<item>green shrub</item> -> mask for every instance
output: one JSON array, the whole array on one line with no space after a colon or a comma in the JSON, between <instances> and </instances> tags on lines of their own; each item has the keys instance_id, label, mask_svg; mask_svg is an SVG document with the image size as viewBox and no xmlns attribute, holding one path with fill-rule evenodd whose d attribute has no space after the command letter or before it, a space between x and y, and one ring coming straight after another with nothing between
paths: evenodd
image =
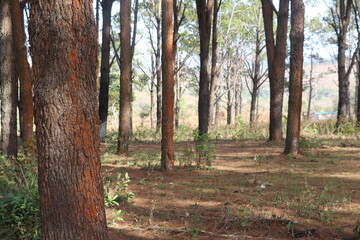
<instances>
[{"instance_id":1,"label":"green shrub","mask_svg":"<svg viewBox=\"0 0 360 240\"><path fill-rule=\"evenodd\" d=\"M3 158L0 167L0 239L33 239L31 240L39 239L40 233L40 209L39 196L37 184L37 175L32 165L23 165L23 166L15 164Z\"/></svg>"},{"instance_id":2,"label":"green shrub","mask_svg":"<svg viewBox=\"0 0 360 240\"><path fill-rule=\"evenodd\" d=\"M130 182L130 178L127 172L125 172L123 177L121 177L121 173L116 173L115 177L110 176L106 175L104 179L104 198L106 207L109 207L118 206L120 202L126 202L133 198L135 195L135 193L128 190L128 186Z\"/></svg>"}]
</instances>

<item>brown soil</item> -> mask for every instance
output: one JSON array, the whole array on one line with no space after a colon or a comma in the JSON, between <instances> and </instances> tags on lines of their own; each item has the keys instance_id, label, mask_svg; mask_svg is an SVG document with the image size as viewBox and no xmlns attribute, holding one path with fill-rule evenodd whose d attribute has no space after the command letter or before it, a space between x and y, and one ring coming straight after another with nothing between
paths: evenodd
<instances>
[{"instance_id":1,"label":"brown soil","mask_svg":"<svg viewBox=\"0 0 360 240\"><path fill-rule=\"evenodd\" d=\"M342 145L331 147L326 145L306 151L300 156L287 156L281 155L284 146L258 141L214 142L216 150L210 170L176 166L173 172L162 172L152 167L141 167L141 162L134 166L135 157L122 157L114 155L108 155L102 167L107 170L107 174L118 172L128 172L131 179L129 191L136 192L136 196L128 203L120 203L120 207L107 209L110 236L110 240L133 239L217 239L359 239L353 232L354 225L359 224L360 202L359 182L360 178L360 166L359 145L346 146ZM142 152L155 153L160 151L160 144L135 144L131 146L131 153ZM176 145L178 157L188 148L192 148L192 143L181 143ZM121 209L123 221L113 221L115 212Z\"/></svg>"}]
</instances>

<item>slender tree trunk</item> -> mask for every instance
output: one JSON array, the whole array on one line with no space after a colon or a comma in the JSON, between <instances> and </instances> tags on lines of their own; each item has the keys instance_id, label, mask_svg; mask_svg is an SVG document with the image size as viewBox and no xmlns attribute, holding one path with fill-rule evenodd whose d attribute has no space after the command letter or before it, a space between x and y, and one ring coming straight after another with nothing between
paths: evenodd
<instances>
[{"instance_id":1,"label":"slender tree trunk","mask_svg":"<svg viewBox=\"0 0 360 240\"><path fill-rule=\"evenodd\" d=\"M217 83L217 61L218 41L217 43L218 35L218 30L217 26L218 20L218 14L220 7L219 3L218 5L218 0L214 0L213 26L212 37L212 49L211 70L211 79L210 83L209 110L209 123L210 127L213 121L214 108L215 96L215 90Z\"/></svg>"},{"instance_id":2,"label":"slender tree trunk","mask_svg":"<svg viewBox=\"0 0 360 240\"><path fill-rule=\"evenodd\" d=\"M239 100L239 115L243 114L242 113L243 101L243 83L240 79L240 85Z\"/></svg>"},{"instance_id":3,"label":"slender tree trunk","mask_svg":"<svg viewBox=\"0 0 360 240\"><path fill-rule=\"evenodd\" d=\"M358 52L357 67L357 100L356 98L357 103L356 116L357 121L357 125L360 126L360 51ZM360 42L360 39L359 40Z\"/></svg>"},{"instance_id":4,"label":"slender tree trunk","mask_svg":"<svg viewBox=\"0 0 360 240\"><path fill-rule=\"evenodd\" d=\"M307 119L310 119L311 110L311 106L313 93L313 87L314 89L313 83L314 85L313 80L314 82L313 74L314 64L314 60L312 56L311 59L310 71L309 82L309 91L308 100L307 115Z\"/></svg>"},{"instance_id":5,"label":"slender tree trunk","mask_svg":"<svg viewBox=\"0 0 360 240\"><path fill-rule=\"evenodd\" d=\"M157 28L157 40L156 57L155 61L156 73L156 77L157 81L156 86L157 102L156 117L157 115L156 130L157 133L160 130L162 122L162 94L161 96L162 90L162 82L161 55L161 22L160 17L156 17L156 21L157 25L156 30Z\"/></svg>"},{"instance_id":6,"label":"slender tree trunk","mask_svg":"<svg viewBox=\"0 0 360 240\"><path fill-rule=\"evenodd\" d=\"M99 104L100 128L100 140L104 141L106 134L107 127L108 109L109 95L110 73L110 44L111 38L110 34L111 26L111 15L112 5L114 0L102 0L103 19L102 40L101 54L100 81Z\"/></svg>"},{"instance_id":7,"label":"slender tree trunk","mask_svg":"<svg viewBox=\"0 0 360 240\"><path fill-rule=\"evenodd\" d=\"M151 80L150 93L150 122L151 130L154 126L154 121L153 117L154 105L154 79Z\"/></svg>"},{"instance_id":8,"label":"slender tree trunk","mask_svg":"<svg viewBox=\"0 0 360 240\"><path fill-rule=\"evenodd\" d=\"M175 90L176 94L175 101L175 128L177 128L179 127L180 113L180 104L182 91L180 79L179 75L180 75L179 70L175 75ZM179 64L178 65L179 67Z\"/></svg>"},{"instance_id":9,"label":"slender tree trunk","mask_svg":"<svg viewBox=\"0 0 360 240\"><path fill-rule=\"evenodd\" d=\"M231 77L232 69L232 64L230 59L229 61L228 69L227 84L227 125L231 125L232 123L232 118L233 100L233 92L232 76Z\"/></svg>"},{"instance_id":10,"label":"slender tree trunk","mask_svg":"<svg viewBox=\"0 0 360 240\"><path fill-rule=\"evenodd\" d=\"M11 0L2 0L0 3L0 72L1 94L1 148L2 154L10 158L17 158L17 85L17 80L15 76L15 64L13 48L13 37L11 15Z\"/></svg>"},{"instance_id":11,"label":"slender tree trunk","mask_svg":"<svg viewBox=\"0 0 360 240\"><path fill-rule=\"evenodd\" d=\"M120 52L120 100L119 131L119 135L118 148L117 150L119 154L128 154L129 141L131 129L131 79L132 65L131 30L131 0L125 0L121 1L120 12L120 26L121 30L120 37Z\"/></svg>"},{"instance_id":12,"label":"slender tree trunk","mask_svg":"<svg viewBox=\"0 0 360 240\"><path fill-rule=\"evenodd\" d=\"M173 138L174 132L174 55L173 24L173 0L162 0L162 86L162 135L161 147L162 151L161 160L161 168L164 170L170 170L174 165L174 142Z\"/></svg>"},{"instance_id":13,"label":"slender tree trunk","mask_svg":"<svg viewBox=\"0 0 360 240\"><path fill-rule=\"evenodd\" d=\"M34 97L36 132L38 154L39 182L41 219L41 240L75 239L104 240L108 239L104 204L102 178L100 167L98 102L96 80L97 56L97 37L92 4L92 0L59 0L55 2L39 0L32 2L30 14L30 38L34 78Z\"/></svg>"},{"instance_id":14,"label":"slender tree trunk","mask_svg":"<svg viewBox=\"0 0 360 240\"><path fill-rule=\"evenodd\" d=\"M219 124L220 112L220 101L219 97L221 96L216 96L215 111L215 122L214 120L215 125L218 125Z\"/></svg>"},{"instance_id":15,"label":"slender tree trunk","mask_svg":"<svg viewBox=\"0 0 360 240\"><path fill-rule=\"evenodd\" d=\"M287 32L288 22L289 0L280 0L280 5L277 22L276 45L275 42L273 28L273 15L272 2L269 0L262 0L262 4L264 24L265 28L266 44L268 63L268 67L270 86L270 114L269 137L269 141L280 142L283 140L282 131L282 117L283 105L284 83L286 48Z\"/></svg>"},{"instance_id":16,"label":"slender tree trunk","mask_svg":"<svg viewBox=\"0 0 360 240\"><path fill-rule=\"evenodd\" d=\"M15 0L11 2L11 6L12 22L14 51L15 49L17 72L19 77L20 83L20 105L22 120L21 128L23 144L25 148L25 153L29 151L33 152L34 148L33 137L34 114L31 72L30 67L27 58L27 51L25 43L25 38L24 21L23 17L22 8L19 1Z\"/></svg>"},{"instance_id":17,"label":"slender tree trunk","mask_svg":"<svg viewBox=\"0 0 360 240\"><path fill-rule=\"evenodd\" d=\"M211 31L213 6L213 0L196 0L197 12L199 26L200 42L200 70L199 93L198 112L198 116L199 134L203 135L208 133L209 121L210 92L210 86L209 65L210 61L209 52Z\"/></svg>"},{"instance_id":18,"label":"slender tree trunk","mask_svg":"<svg viewBox=\"0 0 360 240\"><path fill-rule=\"evenodd\" d=\"M255 85L253 85L252 94L251 92L251 97L250 114L250 125L253 125L256 119L256 110L257 96L258 92L257 91L257 86Z\"/></svg>"},{"instance_id":19,"label":"slender tree trunk","mask_svg":"<svg viewBox=\"0 0 360 240\"><path fill-rule=\"evenodd\" d=\"M301 117L302 95L303 60L304 31L304 20L305 8L303 0L291 0L291 28L290 39L291 43L290 64L290 74L289 97L289 107L288 114L287 131L285 147L284 154L299 154L300 152L299 144L300 136L300 123Z\"/></svg>"},{"instance_id":20,"label":"slender tree trunk","mask_svg":"<svg viewBox=\"0 0 360 240\"><path fill-rule=\"evenodd\" d=\"M235 98L234 105L234 109L235 119L237 122L237 118L239 114L239 87L238 78L236 78L235 81L236 81L235 84L235 91L234 100Z\"/></svg>"}]
</instances>

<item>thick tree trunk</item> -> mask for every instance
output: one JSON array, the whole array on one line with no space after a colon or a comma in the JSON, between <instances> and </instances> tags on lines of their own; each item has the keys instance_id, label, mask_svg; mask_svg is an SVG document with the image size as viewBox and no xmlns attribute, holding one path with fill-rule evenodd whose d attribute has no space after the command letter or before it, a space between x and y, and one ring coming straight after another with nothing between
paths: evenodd
<instances>
[{"instance_id":1,"label":"thick tree trunk","mask_svg":"<svg viewBox=\"0 0 360 240\"><path fill-rule=\"evenodd\" d=\"M174 55L173 26L173 0L162 0L162 133L161 148L162 152L161 157L161 168L166 171L171 169L174 165L174 142L173 138L174 132Z\"/></svg>"},{"instance_id":2,"label":"thick tree trunk","mask_svg":"<svg viewBox=\"0 0 360 240\"><path fill-rule=\"evenodd\" d=\"M303 66L303 56L304 34L304 20L305 8L303 0L291 0L291 28L290 39L291 43L290 56L290 74L289 97L288 119L287 126L287 131L285 147L284 154L299 154L300 152L299 144L300 136L301 107L302 105L302 88Z\"/></svg>"},{"instance_id":3,"label":"thick tree trunk","mask_svg":"<svg viewBox=\"0 0 360 240\"><path fill-rule=\"evenodd\" d=\"M41 239L48 240L71 239L108 240L104 203L102 179L100 165L98 102L96 80L97 56L97 37L92 4L92 0L67 0L49 1L40 0L32 2L30 14L30 39L33 64L35 117L38 155L40 204L41 214Z\"/></svg>"},{"instance_id":4,"label":"thick tree trunk","mask_svg":"<svg viewBox=\"0 0 360 240\"><path fill-rule=\"evenodd\" d=\"M198 112L198 116L199 134L203 135L208 133L209 121L210 92L210 85L209 66L210 60L209 53L211 30L212 20L213 0L196 0L197 12L199 28L200 40L200 70L199 93Z\"/></svg>"},{"instance_id":5,"label":"thick tree trunk","mask_svg":"<svg viewBox=\"0 0 360 240\"><path fill-rule=\"evenodd\" d=\"M25 37L24 22L23 17L22 8L19 1L15 0L11 2L11 8L12 22L14 49L16 57L16 61L17 71L19 77L20 83L20 105L22 122L21 127L22 137L22 141L24 148L25 153L29 151L33 153L34 147L33 139L34 111L33 102L32 85L31 72L29 64L27 58L27 50L25 44Z\"/></svg>"},{"instance_id":6,"label":"thick tree trunk","mask_svg":"<svg viewBox=\"0 0 360 240\"><path fill-rule=\"evenodd\" d=\"M120 59L120 99L119 126L118 153L124 154L128 154L129 141L131 129L131 83L132 61L131 38L131 0L125 0L120 2L120 26L121 30L120 37L120 44L121 48Z\"/></svg>"},{"instance_id":7,"label":"thick tree trunk","mask_svg":"<svg viewBox=\"0 0 360 240\"><path fill-rule=\"evenodd\" d=\"M13 37L10 4L11 6L11 0L2 0L0 3L0 72L1 94L1 148L2 154L10 158L17 158L17 81L15 77L15 64L13 48Z\"/></svg>"},{"instance_id":8,"label":"thick tree trunk","mask_svg":"<svg viewBox=\"0 0 360 240\"><path fill-rule=\"evenodd\" d=\"M283 140L282 131L282 117L283 105L284 83L286 48L287 31L288 23L289 0L280 0L280 6L278 14L276 40L276 45L275 42L273 28L273 12L271 0L262 0L262 4L264 24L265 28L266 44L268 63L268 67L270 86L270 114L269 137L269 141L280 142Z\"/></svg>"},{"instance_id":9,"label":"thick tree trunk","mask_svg":"<svg viewBox=\"0 0 360 240\"><path fill-rule=\"evenodd\" d=\"M101 53L101 61L100 74L101 72L100 81L99 104L100 128L100 140L103 141L106 135L107 124L108 112L109 92L110 74L110 44L111 38L110 34L111 26L111 15L112 5L114 0L103 0L101 4L102 4L103 16L102 42Z\"/></svg>"}]
</instances>

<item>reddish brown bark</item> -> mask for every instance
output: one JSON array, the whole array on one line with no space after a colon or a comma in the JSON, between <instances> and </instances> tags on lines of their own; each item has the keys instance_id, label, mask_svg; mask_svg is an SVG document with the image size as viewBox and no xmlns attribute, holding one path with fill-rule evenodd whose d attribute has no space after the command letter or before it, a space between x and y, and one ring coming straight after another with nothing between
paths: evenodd
<instances>
[{"instance_id":1,"label":"reddish brown bark","mask_svg":"<svg viewBox=\"0 0 360 240\"><path fill-rule=\"evenodd\" d=\"M174 165L174 142L173 138L174 132L174 52L173 29L173 0L162 0L162 100L162 136L161 147L162 151L161 160L161 168L164 170L170 170Z\"/></svg>"},{"instance_id":2,"label":"reddish brown bark","mask_svg":"<svg viewBox=\"0 0 360 240\"><path fill-rule=\"evenodd\" d=\"M300 123L301 117L302 95L303 62L304 29L304 18L305 8L303 0L291 0L291 26L290 39L291 43L290 56L290 74L289 97L288 119L287 126L287 131L285 147L284 154L299 154L300 152L299 144L300 136Z\"/></svg>"},{"instance_id":3,"label":"reddish brown bark","mask_svg":"<svg viewBox=\"0 0 360 240\"><path fill-rule=\"evenodd\" d=\"M209 68L210 58L209 54L211 30L214 0L196 0L197 14L198 18L200 41L200 69L199 92L198 115L199 135L208 134L209 120L210 93L210 79Z\"/></svg>"},{"instance_id":4,"label":"reddish brown bark","mask_svg":"<svg viewBox=\"0 0 360 240\"><path fill-rule=\"evenodd\" d=\"M129 140L131 129L131 77L132 65L131 30L131 0L121 0L120 17L120 26L121 30L120 37L121 50L120 57L120 101L119 130L118 153L127 154L129 145Z\"/></svg>"},{"instance_id":5,"label":"reddish brown bark","mask_svg":"<svg viewBox=\"0 0 360 240\"><path fill-rule=\"evenodd\" d=\"M276 42L274 36L274 26L273 20L274 10L271 0L262 0L262 6L264 23L265 33L268 64L268 73L270 85L270 114L269 137L269 141L280 142L283 140L282 131L282 117L283 105L284 83L286 48L288 22L289 0L280 0L278 13L276 11L277 17Z\"/></svg>"},{"instance_id":6,"label":"reddish brown bark","mask_svg":"<svg viewBox=\"0 0 360 240\"><path fill-rule=\"evenodd\" d=\"M22 134L21 134L25 152L29 151L32 152L34 148L33 137L34 113L31 72L29 64L27 58L27 50L25 44L25 38L24 23L22 9L19 0L11 1L12 25L13 33L13 41L16 61L17 73L19 77L20 83L20 111L22 120L21 129Z\"/></svg>"},{"instance_id":7,"label":"reddish brown bark","mask_svg":"<svg viewBox=\"0 0 360 240\"><path fill-rule=\"evenodd\" d=\"M0 1L0 72L1 94L1 148L2 154L10 158L17 158L17 86L17 82L15 76L14 55L12 43L13 39L12 25L10 7L10 0Z\"/></svg>"},{"instance_id":8,"label":"reddish brown bark","mask_svg":"<svg viewBox=\"0 0 360 240\"><path fill-rule=\"evenodd\" d=\"M91 0L67 0L49 1L39 0L32 2L30 14L30 39L33 64L35 118L38 155L41 220L41 239L51 240L66 239L78 239L101 240L108 239L104 204L102 179L100 169L98 104L96 80L97 56L97 36Z\"/></svg>"}]
</instances>

